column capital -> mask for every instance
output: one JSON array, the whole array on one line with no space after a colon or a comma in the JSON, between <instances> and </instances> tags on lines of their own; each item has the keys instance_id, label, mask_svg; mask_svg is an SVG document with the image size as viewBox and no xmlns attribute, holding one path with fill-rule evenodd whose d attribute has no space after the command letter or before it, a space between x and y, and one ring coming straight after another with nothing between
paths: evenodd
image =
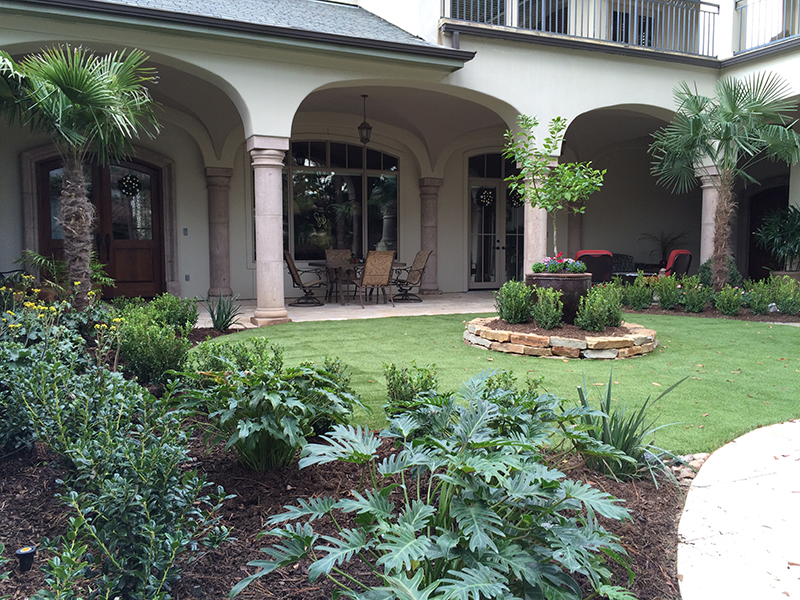
<instances>
[{"instance_id":1,"label":"column capital","mask_svg":"<svg viewBox=\"0 0 800 600\"><path fill-rule=\"evenodd\" d=\"M283 150L285 153L289 148L289 138L281 137L274 137L266 135L251 135L247 140L247 151L251 152L254 150Z\"/></svg>"},{"instance_id":2,"label":"column capital","mask_svg":"<svg viewBox=\"0 0 800 600\"><path fill-rule=\"evenodd\" d=\"M420 188L427 187L435 187L437 188L442 186L444 182L442 178L424 177L419 179L419 184Z\"/></svg>"},{"instance_id":3,"label":"column capital","mask_svg":"<svg viewBox=\"0 0 800 600\"><path fill-rule=\"evenodd\" d=\"M233 174L233 168L209 167L205 167L205 173L206 177L224 177L231 178Z\"/></svg>"},{"instance_id":4,"label":"column capital","mask_svg":"<svg viewBox=\"0 0 800 600\"><path fill-rule=\"evenodd\" d=\"M703 165L705 166L696 167L695 170L696 175L700 178L702 188L716 187L720 178L719 172L716 166L712 165Z\"/></svg>"}]
</instances>

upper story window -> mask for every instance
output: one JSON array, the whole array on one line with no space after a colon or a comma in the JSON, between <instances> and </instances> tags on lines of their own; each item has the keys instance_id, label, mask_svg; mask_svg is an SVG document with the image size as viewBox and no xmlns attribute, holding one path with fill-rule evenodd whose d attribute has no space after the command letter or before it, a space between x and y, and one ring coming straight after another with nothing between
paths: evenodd
<instances>
[{"instance_id":1,"label":"upper story window","mask_svg":"<svg viewBox=\"0 0 800 600\"><path fill-rule=\"evenodd\" d=\"M299 141L292 143L284 180L285 199L284 222L285 246L292 251L296 260L321 260L325 258L325 249L348 249L357 257L362 258L370 250L397 250L397 216L399 160L396 156L359 145L328 141Z\"/></svg>"}]
</instances>

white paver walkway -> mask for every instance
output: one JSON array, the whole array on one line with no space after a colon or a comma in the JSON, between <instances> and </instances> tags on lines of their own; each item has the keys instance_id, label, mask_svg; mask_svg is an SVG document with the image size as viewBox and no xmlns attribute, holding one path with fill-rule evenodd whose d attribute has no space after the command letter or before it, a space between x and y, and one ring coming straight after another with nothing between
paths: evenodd
<instances>
[{"instance_id":1,"label":"white paver walkway","mask_svg":"<svg viewBox=\"0 0 800 600\"><path fill-rule=\"evenodd\" d=\"M720 448L708 458L691 485L679 527L678 570L682 600L783 600L800 597L800 421L792 421L755 430Z\"/></svg>"},{"instance_id":2,"label":"white paver walkway","mask_svg":"<svg viewBox=\"0 0 800 600\"><path fill-rule=\"evenodd\" d=\"M492 291L472 291L465 292L422 296L424 302L399 302L394 305L370 302L362 309L358 299L352 300L344 306L332 301L320 307L287 307L288 316L295 322L327 320L338 320L423 315L496 312ZM239 318L244 327L251 327L250 318L254 313L256 306L255 300L241 301L242 311ZM208 313L204 306L198 305L200 316L197 327L211 327L211 322ZM293 300L287 298L287 303Z\"/></svg>"}]
</instances>

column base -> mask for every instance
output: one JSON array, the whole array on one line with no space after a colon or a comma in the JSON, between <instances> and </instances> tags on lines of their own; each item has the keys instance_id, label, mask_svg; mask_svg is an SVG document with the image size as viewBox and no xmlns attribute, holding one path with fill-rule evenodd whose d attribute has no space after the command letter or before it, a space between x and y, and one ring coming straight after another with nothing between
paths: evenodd
<instances>
[{"instance_id":1,"label":"column base","mask_svg":"<svg viewBox=\"0 0 800 600\"><path fill-rule=\"evenodd\" d=\"M431 287L421 287L419 291L419 295L440 295L443 293L435 284Z\"/></svg>"},{"instance_id":2,"label":"column base","mask_svg":"<svg viewBox=\"0 0 800 600\"><path fill-rule=\"evenodd\" d=\"M288 317L277 317L273 318L261 317L257 317L253 316L255 317L251 317L250 322L258 327L262 327L281 324L285 323L292 322L292 319Z\"/></svg>"},{"instance_id":3,"label":"column base","mask_svg":"<svg viewBox=\"0 0 800 600\"><path fill-rule=\"evenodd\" d=\"M232 297L233 295L232 289L228 287L224 288L210 288L207 293L207 298L212 299L217 298L221 296L226 297Z\"/></svg>"}]
</instances>

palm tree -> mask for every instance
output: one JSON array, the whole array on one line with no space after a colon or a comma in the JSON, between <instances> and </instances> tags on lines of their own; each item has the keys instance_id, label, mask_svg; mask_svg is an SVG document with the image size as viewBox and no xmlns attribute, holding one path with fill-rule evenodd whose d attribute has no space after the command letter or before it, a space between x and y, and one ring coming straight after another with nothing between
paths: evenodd
<instances>
[{"instance_id":1,"label":"palm tree","mask_svg":"<svg viewBox=\"0 0 800 600\"><path fill-rule=\"evenodd\" d=\"M47 49L16 62L6 53L0 51L0 110L23 124L47 133L58 150L64 166L59 220L64 230L64 249L70 282L75 286L75 308L83 308L87 303L95 210L87 195L83 164L93 157L102 165L131 155L133 151L132 141L143 131L153 138L160 128L153 111L154 104L145 83L154 81L155 70L144 65L148 57L139 50L117 52L106 55L97 55L83 48L65 45Z\"/></svg>"},{"instance_id":2,"label":"palm tree","mask_svg":"<svg viewBox=\"0 0 800 600\"><path fill-rule=\"evenodd\" d=\"M728 270L730 222L736 206L733 188L737 178L753 183L759 183L746 170L756 162L765 158L793 164L800 159L800 138L793 130L789 113L797 107L788 99L790 92L788 84L778 75L761 72L743 79L727 78L717 81L714 98L701 95L684 81L675 88L674 95L678 108L672 123L652 134L655 139L649 150L654 158L652 172L658 179L658 183L672 188L673 192L683 193L694 188L698 179L698 167L709 162L716 168L719 176L716 186L718 194L712 262L713 287L718 290L726 283Z\"/></svg>"}]
</instances>

